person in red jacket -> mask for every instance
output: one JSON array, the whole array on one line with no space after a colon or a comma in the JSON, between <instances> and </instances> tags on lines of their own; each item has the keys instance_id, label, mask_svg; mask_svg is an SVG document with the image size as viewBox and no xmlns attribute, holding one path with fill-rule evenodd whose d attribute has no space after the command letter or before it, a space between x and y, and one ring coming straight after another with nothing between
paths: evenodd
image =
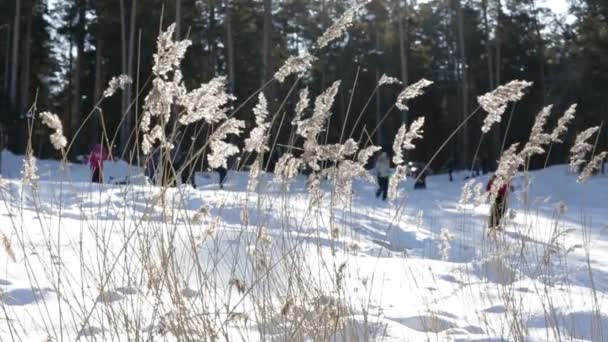
<instances>
[{"instance_id":1,"label":"person in red jacket","mask_svg":"<svg viewBox=\"0 0 608 342\"><path fill-rule=\"evenodd\" d=\"M506 210L506 198L508 194L509 187L506 181L498 190L494 201L491 207L489 223L489 228L499 230L501 229L501 222ZM486 191L491 191L496 178L494 174L490 179L486 187Z\"/></svg>"},{"instance_id":2,"label":"person in red jacket","mask_svg":"<svg viewBox=\"0 0 608 342\"><path fill-rule=\"evenodd\" d=\"M97 144L92 147L88 160L88 163L92 171L92 182L97 183L103 183L103 162L106 160L111 160L111 155L105 147L100 144Z\"/></svg>"}]
</instances>

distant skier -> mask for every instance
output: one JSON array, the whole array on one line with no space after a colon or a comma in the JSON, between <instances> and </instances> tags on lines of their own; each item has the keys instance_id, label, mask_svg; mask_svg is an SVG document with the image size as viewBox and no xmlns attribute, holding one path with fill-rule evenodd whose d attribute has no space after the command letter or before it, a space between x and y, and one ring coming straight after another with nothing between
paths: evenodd
<instances>
[{"instance_id":1,"label":"distant skier","mask_svg":"<svg viewBox=\"0 0 608 342\"><path fill-rule=\"evenodd\" d=\"M215 170L218 172L219 178L219 183L220 189L223 189L224 182L227 175L227 169L222 166L223 167L221 167Z\"/></svg>"},{"instance_id":2,"label":"distant skier","mask_svg":"<svg viewBox=\"0 0 608 342\"><path fill-rule=\"evenodd\" d=\"M181 173L180 174L182 184L191 184L192 188L196 188L195 177L195 171L193 166L195 162L194 162L193 158L189 157L188 153L182 153L177 160L176 166L176 171Z\"/></svg>"},{"instance_id":3,"label":"distant skier","mask_svg":"<svg viewBox=\"0 0 608 342\"><path fill-rule=\"evenodd\" d=\"M446 166L449 177L449 181L452 182L453 180L453 173L455 164L454 159L450 158L446 163Z\"/></svg>"},{"instance_id":4,"label":"distant skier","mask_svg":"<svg viewBox=\"0 0 608 342\"><path fill-rule=\"evenodd\" d=\"M414 189L426 189L426 180L427 172L421 168L420 167L416 167L414 171L415 179Z\"/></svg>"},{"instance_id":5,"label":"distant skier","mask_svg":"<svg viewBox=\"0 0 608 342\"><path fill-rule=\"evenodd\" d=\"M159 146L153 152L148 160L147 168L146 172L152 184L161 186L162 187L176 187L177 185L178 158L180 157L178 145L174 149L170 150L165 149Z\"/></svg>"},{"instance_id":6,"label":"distant skier","mask_svg":"<svg viewBox=\"0 0 608 342\"><path fill-rule=\"evenodd\" d=\"M88 163L91 169L92 173L92 182L97 183L103 183L103 165L104 161L112 159L111 155L108 151L103 145L99 144L95 144L91 150L88 159Z\"/></svg>"},{"instance_id":7,"label":"distant skier","mask_svg":"<svg viewBox=\"0 0 608 342\"><path fill-rule=\"evenodd\" d=\"M477 157L475 157L473 161L471 178L472 177L475 177L480 176L481 172L481 163L479 158Z\"/></svg>"},{"instance_id":8,"label":"distant skier","mask_svg":"<svg viewBox=\"0 0 608 342\"><path fill-rule=\"evenodd\" d=\"M382 196L383 201L387 199L389 181L390 173L390 163L387 152L382 152L378 157L375 163L374 170L377 177L378 184L378 188L376 192L376 198Z\"/></svg>"},{"instance_id":9,"label":"distant skier","mask_svg":"<svg viewBox=\"0 0 608 342\"><path fill-rule=\"evenodd\" d=\"M490 171L489 159L487 155L487 154L483 153L481 157L481 166L482 174L485 175Z\"/></svg>"},{"instance_id":10,"label":"distant skier","mask_svg":"<svg viewBox=\"0 0 608 342\"><path fill-rule=\"evenodd\" d=\"M508 192L511 188L506 182L497 190L495 199L491 206L489 224L489 228L492 230L501 230L501 222L503 218L507 208L506 208ZM493 175L490 179L486 187L486 191L492 191L493 184L496 180L496 175Z\"/></svg>"}]
</instances>

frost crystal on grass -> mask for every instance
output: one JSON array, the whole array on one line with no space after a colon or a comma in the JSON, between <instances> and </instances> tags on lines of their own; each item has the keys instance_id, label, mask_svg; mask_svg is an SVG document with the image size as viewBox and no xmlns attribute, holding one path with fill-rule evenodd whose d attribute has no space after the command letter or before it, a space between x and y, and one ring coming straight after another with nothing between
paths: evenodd
<instances>
[{"instance_id":1,"label":"frost crystal on grass","mask_svg":"<svg viewBox=\"0 0 608 342\"><path fill-rule=\"evenodd\" d=\"M203 223L203 220L209 216L209 208L205 206L204 206L199 209L191 219L190 221L192 224L196 224L198 225Z\"/></svg>"},{"instance_id":2,"label":"frost crystal on grass","mask_svg":"<svg viewBox=\"0 0 608 342\"><path fill-rule=\"evenodd\" d=\"M300 159L296 158L290 153L284 153L279 159L276 164L274 172L274 181L277 182L286 181L291 179L297 176L299 169L303 162Z\"/></svg>"},{"instance_id":3,"label":"frost crystal on grass","mask_svg":"<svg viewBox=\"0 0 608 342\"><path fill-rule=\"evenodd\" d=\"M377 146L370 146L359 151L356 161L348 160L343 160L339 161L338 166L329 169L328 175L334 187L335 199L345 206L350 206L352 202L353 190L352 191L353 180L358 178L361 179L367 179L370 174L366 171L365 166L372 155L381 148ZM353 142L356 149L356 142ZM350 156L350 151L348 152Z\"/></svg>"},{"instance_id":4,"label":"frost crystal on grass","mask_svg":"<svg viewBox=\"0 0 608 342\"><path fill-rule=\"evenodd\" d=\"M300 120L296 122L297 128L296 133L304 138L305 138L304 147L304 152L301 159L306 162L313 170L318 171L320 167L318 164L319 154L317 138L322 131L326 121L331 115L331 109L341 81L335 81L331 86L315 99L315 106L313 112L312 117Z\"/></svg>"},{"instance_id":5,"label":"frost crystal on grass","mask_svg":"<svg viewBox=\"0 0 608 342\"><path fill-rule=\"evenodd\" d=\"M550 138L553 143L562 143L561 136L568 130L567 126L575 117L576 109L578 104L573 104L567 109L562 117L558 121L557 125L553 131L550 135Z\"/></svg>"},{"instance_id":6,"label":"frost crystal on grass","mask_svg":"<svg viewBox=\"0 0 608 342\"><path fill-rule=\"evenodd\" d=\"M335 144L321 145L317 146L316 150L317 158L321 160L339 161L349 156L354 155L357 151L358 147L356 142L351 138L343 144Z\"/></svg>"},{"instance_id":7,"label":"frost crystal on grass","mask_svg":"<svg viewBox=\"0 0 608 342\"><path fill-rule=\"evenodd\" d=\"M484 191L482 182L476 182L475 180L471 180L467 182L463 187L461 196L458 203L459 206L462 207L469 204L478 205L482 204L485 200L487 195Z\"/></svg>"},{"instance_id":8,"label":"frost crystal on grass","mask_svg":"<svg viewBox=\"0 0 608 342\"><path fill-rule=\"evenodd\" d=\"M594 127L591 127L577 135L575 142L573 146L570 151L570 167L573 171L578 172L580 166L586 162L585 158L587 154L593 150L593 146L587 142L599 129L599 125Z\"/></svg>"},{"instance_id":9,"label":"frost crystal on grass","mask_svg":"<svg viewBox=\"0 0 608 342\"><path fill-rule=\"evenodd\" d=\"M152 88L146 96L144 100L142 120L140 125L140 129L144 134L142 142L142 149L144 154L149 154L151 151L155 142L160 141L165 148L172 148L172 144L166 141L164 125L170 121L171 117L172 104L188 104L194 101L190 98L186 97L187 91L183 83L182 74L178 68L182 60L187 49L192 43L188 40L175 42L173 39L175 24L172 24L166 31L161 33L157 40L157 51L153 57L154 61L153 72L155 76L152 82ZM192 111L187 111L186 119L180 117L180 121L185 121L194 120ZM151 122L152 118L157 118L160 123L150 132ZM197 100L200 96L196 91L193 93ZM167 74L173 71L171 81Z\"/></svg>"},{"instance_id":10,"label":"frost crystal on grass","mask_svg":"<svg viewBox=\"0 0 608 342\"><path fill-rule=\"evenodd\" d=\"M464 185L462 189L462 192L458 203L461 207L465 205L469 204L473 196L473 188L476 182L475 180L468 180Z\"/></svg>"},{"instance_id":11,"label":"frost crystal on grass","mask_svg":"<svg viewBox=\"0 0 608 342\"><path fill-rule=\"evenodd\" d=\"M227 118L226 112L230 109L227 104L236 98L226 92L226 77L216 77L207 83L203 84L198 88L191 91L179 97L180 103L186 110L179 120L182 125L187 125L204 119L206 123L214 124Z\"/></svg>"},{"instance_id":12,"label":"frost crystal on grass","mask_svg":"<svg viewBox=\"0 0 608 342\"><path fill-rule=\"evenodd\" d=\"M37 173L36 159L33 155L31 151L26 155L23 161L23 169L22 174L23 182L32 186L32 188L37 189L38 187L38 183L39 177Z\"/></svg>"},{"instance_id":13,"label":"frost crystal on grass","mask_svg":"<svg viewBox=\"0 0 608 342\"><path fill-rule=\"evenodd\" d=\"M153 129L149 131L149 133L143 135L142 141L142 152L147 156L152 150L154 144L158 141L165 147L172 149L172 144L169 143L166 138L163 127L157 124Z\"/></svg>"},{"instance_id":14,"label":"frost crystal on grass","mask_svg":"<svg viewBox=\"0 0 608 342\"><path fill-rule=\"evenodd\" d=\"M404 110L409 110L407 103L408 100L415 98L423 94L425 88L433 84L433 82L425 79L422 79L417 82L408 86L398 95L397 100L395 104L399 110L406 111Z\"/></svg>"},{"instance_id":15,"label":"frost crystal on grass","mask_svg":"<svg viewBox=\"0 0 608 342\"><path fill-rule=\"evenodd\" d=\"M56 114L49 112L43 112L39 115L41 116L42 123L51 129L57 131L62 131L62 124L57 114Z\"/></svg>"},{"instance_id":16,"label":"frost crystal on grass","mask_svg":"<svg viewBox=\"0 0 608 342\"><path fill-rule=\"evenodd\" d=\"M208 156L208 160L210 168L217 168L222 167L227 168L227 158L239 153L238 147L232 144L223 141L229 135L240 135L242 127L244 129L244 121L231 118L223 123L216 131L214 131L210 139L210 147L212 152Z\"/></svg>"},{"instance_id":17,"label":"frost crystal on grass","mask_svg":"<svg viewBox=\"0 0 608 342\"><path fill-rule=\"evenodd\" d=\"M404 162L403 157L403 150L411 150L415 148L415 145L412 144L413 140L418 138L422 138L422 127L424 124L424 117L419 117L410 125L409 131L404 123L400 128L394 139L393 148L394 154L393 158L393 162L398 165L402 164Z\"/></svg>"},{"instance_id":18,"label":"frost crystal on grass","mask_svg":"<svg viewBox=\"0 0 608 342\"><path fill-rule=\"evenodd\" d=\"M542 154L546 152L543 147L551 142L551 135L544 132L544 127L546 123L547 119L551 112L553 106L550 105L545 107L540 111L536 117L535 122L531 130L531 133L528 141L521 152L522 156L526 157L530 157L536 154Z\"/></svg>"},{"instance_id":19,"label":"frost crystal on grass","mask_svg":"<svg viewBox=\"0 0 608 342\"><path fill-rule=\"evenodd\" d=\"M367 147L359 151L357 158L359 165L364 168L367 163L368 163L370 158L377 152L381 150L381 148L382 147L373 145L368 147Z\"/></svg>"},{"instance_id":20,"label":"frost crystal on grass","mask_svg":"<svg viewBox=\"0 0 608 342\"><path fill-rule=\"evenodd\" d=\"M406 178L407 171L407 167L403 165L398 165L395 170L394 175L390 177L389 182L388 192L387 196L389 200L396 200L399 196L398 187L401 180Z\"/></svg>"},{"instance_id":21,"label":"frost crystal on grass","mask_svg":"<svg viewBox=\"0 0 608 342\"><path fill-rule=\"evenodd\" d=\"M484 120L484 124L482 127L482 133L488 133L494 124L500 122L502 115L506 109L507 105L511 102L518 102L524 95L524 90L532 85L532 82L513 80L505 85L501 85L494 90L478 97L478 101L480 105L488 114Z\"/></svg>"},{"instance_id":22,"label":"frost crystal on grass","mask_svg":"<svg viewBox=\"0 0 608 342\"><path fill-rule=\"evenodd\" d=\"M582 183L588 180L593 174L596 171L600 168L601 164L608 156L608 152L604 151L596 155L592 160L588 162L579 176L577 180L578 182Z\"/></svg>"},{"instance_id":23,"label":"frost crystal on grass","mask_svg":"<svg viewBox=\"0 0 608 342\"><path fill-rule=\"evenodd\" d=\"M258 184L258 179L260 174L261 168L261 162L258 156L254 162L250 169L248 181L247 186L247 192L255 192Z\"/></svg>"},{"instance_id":24,"label":"frost crystal on grass","mask_svg":"<svg viewBox=\"0 0 608 342\"><path fill-rule=\"evenodd\" d=\"M455 236L446 228L441 229L440 237L441 245L440 249L440 253L442 260L448 260L449 258L449 252L451 248L450 241L454 240Z\"/></svg>"},{"instance_id":25,"label":"frost crystal on grass","mask_svg":"<svg viewBox=\"0 0 608 342\"><path fill-rule=\"evenodd\" d=\"M415 148L415 145L412 144L413 139L422 138L422 126L424 125L425 119L424 117L419 117L411 124L410 128L406 134L403 144L403 148L407 150L411 150Z\"/></svg>"},{"instance_id":26,"label":"frost crystal on grass","mask_svg":"<svg viewBox=\"0 0 608 342\"><path fill-rule=\"evenodd\" d=\"M323 48L333 41L341 37L352 24L353 24L355 16L359 10L360 10L371 0L362 0L355 4L344 12L344 14L333 23L317 40L317 45L319 48Z\"/></svg>"},{"instance_id":27,"label":"frost crystal on grass","mask_svg":"<svg viewBox=\"0 0 608 342\"><path fill-rule=\"evenodd\" d=\"M126 75L119 75L118 77L114 77L109 81L107 89L103 91L103 97L106 98L113 96L117 89L125 90L126 89L128 85L132 84L132 78Z\"/></svg>"},{"instance_id":28,"label":"frost crystal on grass","mask_svg":"<svg viewBox=\"0 0 608 342\"><path fill-rule=\"evenodd\" d=\"M211 140L210 146L212 153L208 155L209 166L212 168L221 168L219 167L227 168L227 158L228 158L239 153L239 149L235 145L219 140Z\"/></svg>"},{"instance_id":29,"label":"frost crystal on grass","mask_svg":"<svg viewBox=\"0 0 608 342\"><path fill-rule=\"evenodd\" d=\"M263 93L260 92L258 98L258 102L253 110L255 117L256 127L254 127L250 134L250 137L245 140L245 151L261 153L268 150L266 133L269 127L269 123L266 122L266 119L269 113L267 107L267 101Z\"/></svg>"},{"instance_id":30,"label":"frost crystal on grass","mask_svg":"<svg viewBox=\"0 0 608 342\"><path fill-rule=\"evenodd\" d=\"M290 56L274 75L274 79L278 80L281 83L283 83L285 79L291 75L296 74L300 76L310 69L317 58L311 55L307 52L303 52L300 56Z\"/></svg>"},{"instance_id":31,"label":"frost crystal on grass","mask_svg":"<svg viewBox=\"0 0 608 342\"><path fill-rule=\"evenodd\" d=\"M296 107L295 111L296 111L294 118L292 122L292 125L297 125L298 123L301 119L305 110L309 107L310 103L309 94L308 88L305 88L300 91L299 96L299 100L297 104L296 103Z\"/></svg>"},{"instance_id":32,"label":"frost crystal on grass","mask_svg":"<svg viewBox=\"0 0 608 342\"><path fill-rule=\"evenodd\" d=\"M410 150L415 148L412 142L417 138L422 138L422 127L424 124L424 117L419 117L410 125L409 131L404 123L400 128L395 138L393 145L394 156L393 157L393 161L397 166L394 175L389 180L389 187L387 196L389 200L394 200L398 198L398 187L401 180L406 178L407 172L407 166L401 165L404 163L403 156L404 150Z\"/></svg>"},{"instance_id":33,"label":"frost crystal on grass","mask_svg":"<svg viewBox=\"0 0 608 342\"><path fill-rule=\"evenodd\" d=\"M153 135L148 137L152 118L158 118L161 124L165 124L170 121L171 113L171 108L175 98L181 97L186 92L181 82L181 73L176 72L174 82L166 81L159 77L154 79L152 88L145 98L143 107L144 111L140 126L141 131L145 134L143 139L147 139L149 143L153 144L155 140L166 141L164 129L155 133L162 136ZM149 149L143 149L145 153Z\"/></svg>"},{"instance_id":34,"label":"frost crystal on grass","mask_svg":"<svg viewBox=\"0 0 608 342\"><path fill-rule=\"evenodd\" d=\"M324 170L323 174L327 175L333 186L334 192L333 194L335 201L347 207L351 205L353 192L352 187L353 181L355 178L359 178L365 173L365 169L361 167L358 163L351 160L342 160L337 167L334 167Z\"/></svg>"},{"instance_id":35,"label":"frost crystal on grass","mask_svg":"<svg viewBox=\"0 0 608 342\"><path fill-rule=\"evenodd\" d=\"M49 136L51 143L55 149L60 150L66 147L67 145L67 140L61 131L57 131Z\"/></svg>"},{"instance_id":36,"label":"frost crystal on grass","mask_svg":"<svg viewBox=\"0 0 608 342\"><path fill-rule=\"evenodd\" d=\"M170 113L170 107L173 99L164 95L159 86L162 81L161 79L155 79L149 92L144 99L143 114L140 127L141 131L145 133L149 131L152 117L157 117L165 115L165 113Z\"/></svg>"},{"instance_id":37,"label":"frost crystal on grass","mask_svg":"<svg viewBox=\"0 0 608 342\"><path fill-rule=\"evenodd\" d=\"M320 187L321 185L320 179L318 174L316 173L311 173L309 177L308 178L307 185L307 189L310 197L310 201L312 205L318 205L320 202L323 196L323 194Z\"/></svg>"},{"instance_id":38,"label":"frost crystal on grass","mask_svg":"<svg viewBox=\"0 0 608 342\"><path fill-rule=\"evenodd\" d=\"M57 115L49 112L43 112L40 114L42 121L42 123L54 131L55 132L49 136L51 143L55 149L60 150L67 146L67 140L63 134L63 130L61 121Z\"/></svg>"},{"instance_id":39,"label":"frost crystal on grass","mask_svg":"<svg viewBox=\"0 0 608 342\"><path fill-rule=\"evenodd\" d=\"M394 151L393 161L396 165L400 165L404 162L402 154L403 154L402 147L403 149L403 144L405 140L405 136L407 132L407 125L404 123L399 129L395 137L393 144L393 153Z\"/></svg>"},{"instance_id":40,"label":"frost crystal on grass","mask_svg":"<svg viewBox=\"0 0 608 342\"><path fill-rule=\"evenodd\" d=\"M324 123L331 115L331 108L334 102L335 97L338 91L341 81L335 81L331 86L315 99L315 107L311 118L297 121L297 133L301 136L310 141L314 140L315 142L318 135L322 131Z\"/></svg>"},{"instance_id":41,"label":"frost crystal on grass","mask_svg":"<svg viewBox=\"0 0 608 342\"><path fill-rule=\"evenodd\" d=\"M164 77L171 71L181 63L187 49L192 43L190 40L174 41L173 38L175 27L175 22L167 28L167 31L161 33L157 39L157 52L153 55L154 65L152 71L157 76Z\"/></svg>"},{"instance_id":42,"label":"frost crystal on grass","mask_svg":"<svg viewBox=\"0 0 608 342\"><path fill-rule=\"evenodd\" d=\"M499 161L497 169L495 173L495 177L490 190L490 199L494 200L503 186L508 185L520 166L524 164L524 160L521 154L516 153L519 143L513 143L508 149L504 151Z\"/></svg>"},{"instance_id":43,"label":"frost crystal on grass","mask_svg":"<svg viewBox=\"0 0 608 342\"><path fill-rule=\"evenodd\" d=\"M378 86L394 84L401 85L402 83L399 79L392 77L390 77L385 74L383 74L380 79L378 83Z\"/></svg>"}]
</instances>

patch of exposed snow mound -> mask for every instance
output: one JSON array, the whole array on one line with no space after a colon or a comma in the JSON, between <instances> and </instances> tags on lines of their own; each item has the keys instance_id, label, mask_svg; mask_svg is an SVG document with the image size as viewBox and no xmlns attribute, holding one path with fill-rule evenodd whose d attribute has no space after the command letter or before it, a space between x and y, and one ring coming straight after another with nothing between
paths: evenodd
<instances>
[{"instance_id":1,"label":"patch of exposed snow mound","mask_svg":"<svg viewBox=\"0 0 608 342\"><path fill-rule=\"evenodd\" d=\"M498 257L491 257L480 262L474 262L474 272L479 278L491 283L503 285L512 285L516 280L516 273L510 266L505 263L505 259Z\"/></svg>"}]
</instances>

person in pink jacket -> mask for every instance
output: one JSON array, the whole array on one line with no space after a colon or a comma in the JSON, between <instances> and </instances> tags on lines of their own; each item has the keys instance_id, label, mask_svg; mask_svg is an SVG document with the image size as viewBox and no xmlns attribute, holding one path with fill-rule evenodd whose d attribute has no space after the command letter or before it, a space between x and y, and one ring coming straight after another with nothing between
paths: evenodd
<instances>
[{"instance_id":1,"label":"person in pink jacket","mask_svg":"<svg viewBox=\"0 0 608 342\"><path fill-rule=\"evenodd\" d=\"M88 158L88 163L92 171L92 182L97 183L103 183L103 162L112 159L111 155L108 151L103 145L99 144L95 144L91 150L90 154Z\"/></svg>"}]
</instances>

